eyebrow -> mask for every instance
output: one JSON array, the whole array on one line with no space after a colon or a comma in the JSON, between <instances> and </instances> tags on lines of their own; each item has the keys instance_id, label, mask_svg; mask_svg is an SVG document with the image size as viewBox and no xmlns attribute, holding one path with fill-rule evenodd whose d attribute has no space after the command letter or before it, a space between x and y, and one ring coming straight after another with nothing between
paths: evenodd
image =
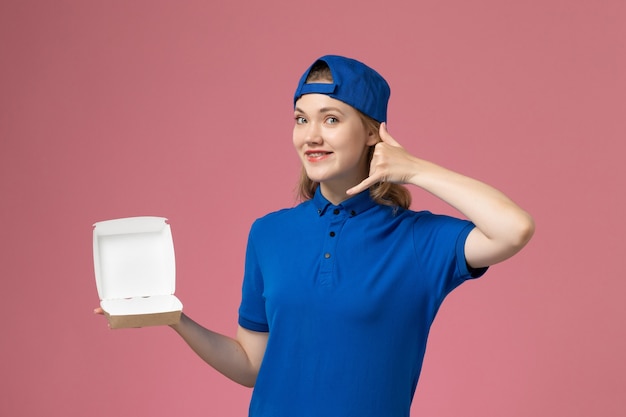
<instances>
[{"instance_id":1,"label":"eyebrow","mask_svg":"<svg viewBox=\"0 0 626 417\"><path fill-rule=\"evenodd\" d=\"M326 107L319 109L318 113L338 112L339 113L344 114L339 108L335 107ZM300 112L306 114L306 112L300 108L296 106L295 111Z\"/></svg>"}]
</instances>

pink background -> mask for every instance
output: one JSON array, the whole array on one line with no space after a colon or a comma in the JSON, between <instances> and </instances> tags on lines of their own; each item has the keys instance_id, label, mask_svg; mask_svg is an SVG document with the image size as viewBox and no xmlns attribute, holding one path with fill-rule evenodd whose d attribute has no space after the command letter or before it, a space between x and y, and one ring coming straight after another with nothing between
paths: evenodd
<instances>
[{"instance_id":1,"label":"pink background","mask_svg":"<svg viewBox=\"0 0 626 417\"><path fill-rule=\"evenodd\" d=\"M274 1L1 1L0 8L0 277L2 281L0 365L0 416L136 416L244 416L251 391L230 382L202 363L169 327L108 331L105 320L91 313L98 304L92 265L92 224L99 220L140 215L169 217L177 253L177 293L189 315L217 331L234 335L247 231L253 220L269 211L294 204L293 189L300 166L291 145L292 93L300 74L317 56L335 52L361 59L379 70L392 84L389 127L395 138L413 153L498 186L535 216L538 231L530 245L517 257L492 269L486 278L461 287L447 299L434 326L412 416L626 416L626 368L624 244L626 104L626 1L537 0L321 1L312 2ZM455 213L415 188L413 208Z\"/></svg>"}]
</instances>

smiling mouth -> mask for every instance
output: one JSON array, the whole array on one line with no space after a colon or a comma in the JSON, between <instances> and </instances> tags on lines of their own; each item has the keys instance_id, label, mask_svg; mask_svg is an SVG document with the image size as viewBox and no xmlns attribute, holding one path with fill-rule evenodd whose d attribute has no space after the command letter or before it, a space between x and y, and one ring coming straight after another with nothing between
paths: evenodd
<instances>
[{"instance_id":1,"label":"smiling mouth","mask_svg":"<svg viewBox=\"0 0 626 417\"><path fill-rule=\"evenodd\" d=\"M327 157L332 154L332 152L318 151L314 151L312 152L307 152L305 153L306 159L310 162L315 162L324 160Z\"/></svg>"},{"instance_id":2,"label":"smiling mouth","mask_svg":"<svg viewBox=\"0 0 626 417\"><path fill-rule=\"evenodd\" d=\"M316 152L307 152L306 155L307 157L316 158L321 157L327 155L328 155L332 152L325 152L320 151Z\"/></svg>"}]
</instances>

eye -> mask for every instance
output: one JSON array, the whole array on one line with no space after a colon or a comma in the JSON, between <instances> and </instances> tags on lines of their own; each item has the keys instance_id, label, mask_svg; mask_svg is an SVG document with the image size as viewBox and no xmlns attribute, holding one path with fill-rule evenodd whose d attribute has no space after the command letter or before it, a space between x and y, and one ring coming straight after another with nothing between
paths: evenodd
<instances>
[{"instance_id":1,"label":"eye","mask_svg":"<svg viewBox=\"0 0 626 417\"><path fill-rule=\"evenodd\" d=\"M331 116L327 118L326 121L329 124L335 124L339 122L339 120L335 117Z\"/></svg>"},{"instance_id":2,"label":"eye","mask_svg":"<svg viewBox=\"0 0 626 417\"><path fill-rule=\"evenodd\" d=\"M295 119L296 124L304 124L306 123L306 119L304 117L300 116L296 116Z\"/></svg>"}]
</instances>

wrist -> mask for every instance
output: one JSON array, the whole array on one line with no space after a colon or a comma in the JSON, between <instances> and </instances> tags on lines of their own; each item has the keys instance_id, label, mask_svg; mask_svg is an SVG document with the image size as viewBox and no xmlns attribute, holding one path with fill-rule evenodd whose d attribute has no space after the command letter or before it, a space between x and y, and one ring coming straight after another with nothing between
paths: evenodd
<instances>
[{"instance_id":1,"label":"wrist","mask_svg":"<svg viewBox=\"0 0 626 417\"><path fill-rule=\"evenodd\" d=\"M168 326L170 327L177 332L181 333L180 332L181 327L183 324L183 322L187 320L187 316L183 313L181 312L180 318L178 322L170 325Z\"/></svg>"}]
</instances>

